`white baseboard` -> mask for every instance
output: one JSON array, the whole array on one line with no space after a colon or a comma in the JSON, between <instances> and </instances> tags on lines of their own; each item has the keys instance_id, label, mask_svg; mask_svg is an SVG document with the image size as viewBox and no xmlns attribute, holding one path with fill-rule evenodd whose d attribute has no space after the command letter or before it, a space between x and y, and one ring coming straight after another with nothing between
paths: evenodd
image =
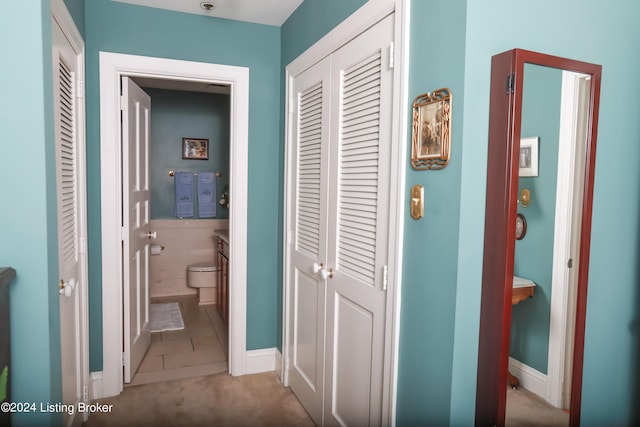
<instances>
[{"instance_id":1,"label":"white baseboard","mask_svg":"<svg viewBox=\"0 0 640 427\"><path fill-rule=\"evenodd\" d=\"M90 381L89 388L90 392L89 396L90 400L100 399L104 397L103 386L103 371L96 371L94 372L90 372Z\"/></svg>"},{"instance_id":2,"label":"white baseboard","mask_svg":"<svg viewBox=\"0 0 640 427\"><path fill-rule=\"evenodd\" d=\"M547 375L542 373L531 367L509 356L509 371L520 380L520 386L546 400L547 382Z\"/></svg>"},{"instance_id":3,"label":"white baseboard","mask_svg":"<svg viewBox=\"0 0 640 427\"><path fill-rule=\"evenodd\" d=\"M251 374L275 371L279 378L282 379L282 354L276 347L272 348L253 350L246 352L246 374ZM99 399L104 397L103 386L103 371L90 372L90 400Z\"/></svg>"},{"instance_id":4,"label":"white baseboard","mask_svg":"<svg viewBox=\"0 0 640 427\"><path fill-rule=\"evenodd\" d=\"M246 374L251 374L274 371L279 371L281 363L276 361L281 359L281 354L276 347L264 349L252 350L246 352Z\"/></svg>"}]
</instances>

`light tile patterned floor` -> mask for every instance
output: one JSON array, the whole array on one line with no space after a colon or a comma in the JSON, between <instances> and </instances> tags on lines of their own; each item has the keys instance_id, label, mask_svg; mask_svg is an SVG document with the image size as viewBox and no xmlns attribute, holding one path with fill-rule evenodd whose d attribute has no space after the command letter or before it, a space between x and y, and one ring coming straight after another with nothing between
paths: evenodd
<instances>
[{"instance_id":1,"label":"light tile patterned floor","mask_svg":"<svg viewBox=\"0 0 640 427\"><path fill-rule=\"evenodd\" d=\"M151 333L151 344L141 364L130 385L136 385L213 374L228 371L227 346L227 333L226 328L217 312L215 305L199 306L197 300L197 296L169 297L153 299L152 303L161 302L179 302L185 326L183 330Z\"/></svg>"}]
</instances>

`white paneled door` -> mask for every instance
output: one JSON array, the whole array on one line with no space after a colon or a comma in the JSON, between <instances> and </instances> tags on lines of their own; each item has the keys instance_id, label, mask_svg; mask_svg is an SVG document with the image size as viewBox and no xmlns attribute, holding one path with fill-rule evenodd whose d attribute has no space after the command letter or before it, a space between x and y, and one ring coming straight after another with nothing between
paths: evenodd
<instances>
[{"instance_id":1,"label":"white paneled door","mask_svg":"<svg viewBox=\"0 0 640 427\"><path fill-rule=\"evenodd\" d=\"M75 411L63 411L63 422L65 426L80 425L86 420L86 414L78 414L78 403L88 401L87 384L88 380L87 333L87 323L86 218L84 158L83 115L81 67L82 61L56 20L52 22L54 113L58 231L58 247L60 323L62 398L65 405L75 406Z\"/></svg>"},{"instance_id":2,"label":"white paneled door","mask_svg":"<svg viewBox=\"0 0 640 427\"><path fill-rule=\"evenodd\" d=\"M122 231L123 241L123 313L124 335L124 382L130 383L150 344L149 303L149 266L150 244L153 234L150 229L149 147L150 129L150 97L129 78L122 77L122 97L121 106L122 110L123 196L123 227Z\"/></svg>"},{"instance_id":3,"label":"white paneled door","mask_svg":"<svg viewBox=\"0 0 640 427\"><path fill-rule=\"evenodd\" d=\"M295 184L290 213L293 223L289 281L291 285L290 342L290 386L318 424L362 426L382 425L386 311L387 264L388 259L392 98L393 76L391 60L394 20L390 15L316 65L293 79L292 146L293 152L292 180Z\"/></svg>"}]
</instances>

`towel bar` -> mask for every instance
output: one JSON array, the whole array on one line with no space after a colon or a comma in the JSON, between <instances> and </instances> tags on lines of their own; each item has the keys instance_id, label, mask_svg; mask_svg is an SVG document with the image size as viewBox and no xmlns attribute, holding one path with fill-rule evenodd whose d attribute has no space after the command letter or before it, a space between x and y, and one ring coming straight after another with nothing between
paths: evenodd
<instances>
[{"instance_id":1,"label":"towel bar","mask_svg":"<svg viewBox=\"0 0 640 427\"><path fill-rule=\"evenodd\" d=\"M168 174L170 177L174 177L175 176L175 172L172 168L171 170L169 170ZM219 171L218 170L215 174L215 176L219 178L220 177L222 176L222 173ZM194 172L194 176L198 176L198 173L196 172Z\"/></svg>"}]
</instances>

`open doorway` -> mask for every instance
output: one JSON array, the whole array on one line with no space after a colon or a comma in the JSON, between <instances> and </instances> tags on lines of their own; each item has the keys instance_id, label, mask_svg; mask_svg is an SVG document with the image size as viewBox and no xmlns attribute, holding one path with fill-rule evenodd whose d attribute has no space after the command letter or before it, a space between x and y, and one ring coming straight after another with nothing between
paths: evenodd
<instances>
[{"instance_id":1,"label":"open doorway","mask_svg":"<svg viewBox=\"0 0 640 427\"><path fill-rule=\"evenodd\" d=\"M123 319L127 314L123 311L122 290L123 264L121 255L122 247L122 235L121 214L123 207L122 180L122 151L120 143L121 128L120 117L120 81L122 77L147 78L215 84L229 87L230 97L229 159L231 167L228 186L233 189L234 197L230 199L229 209L234 214L229 220L229 240L235 243L229 248L230 267L229 280L233 285L229 291L229 371L231 375L243 375L246 371L246 263L247 209L248 105L248 68L100 52L101 157L102 241L103 365L103 372L98 384L94 380L94 394L103 397L119 394L123 387Z\"/></svg>"},{"instance_id":2,"label":"open doorway","mask_svg":"<svg viewBox=\"0 0 640 427\"><path fill-rule=\"evenodd\" d=\"M149 229L152 237L144 242L151 247L148 272L150 339L139 365L132 355L125 369L125 385L136 385L228 372L228 324L222 310L222 274L227 275L222 265L218 275L218 240L228 243L229 206L230 146L230 86L190 81L133 77L127 78L149 97L149 139L148 154L128 158L128 163L148 157L148 167L141 169L148 175L149 191ZM127 305L125 300L125 362L127 357ZM178 203L177 192L188 201ZM186 178L190 181L186 186L179 183ZM125 172L132 167L123 164Z\"/></svg>"}]
</instances>

